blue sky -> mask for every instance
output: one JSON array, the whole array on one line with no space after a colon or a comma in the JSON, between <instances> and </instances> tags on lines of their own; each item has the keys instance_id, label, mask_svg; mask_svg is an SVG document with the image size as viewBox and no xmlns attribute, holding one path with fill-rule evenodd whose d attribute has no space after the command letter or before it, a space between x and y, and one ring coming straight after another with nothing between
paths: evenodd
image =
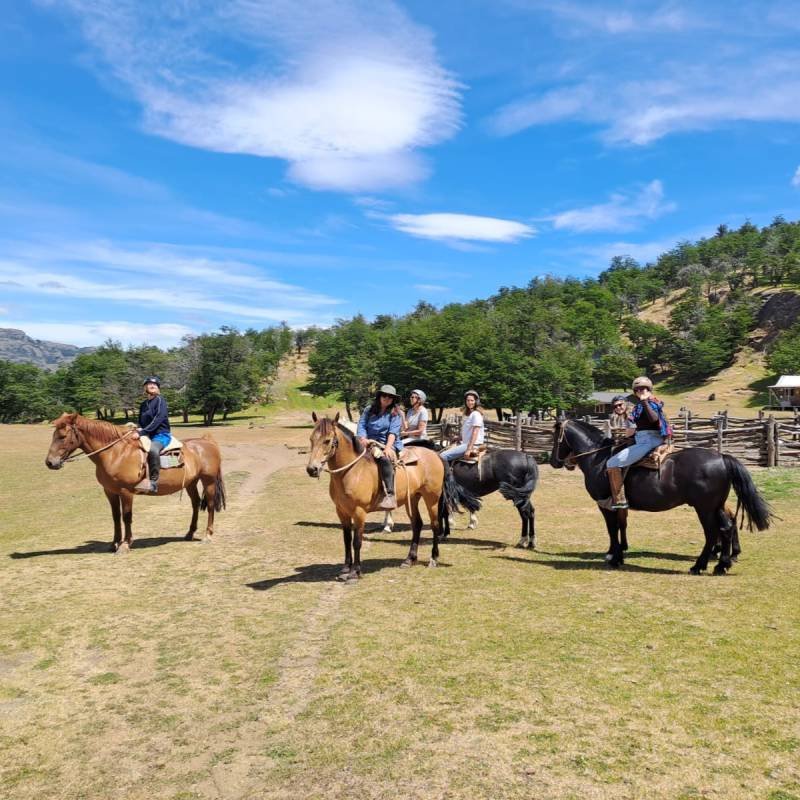
<instances>
[{"instance_id":1,"label":"blue sky","mask_svg":"<svg viewBox=\"0 0 800 800\"><path fill-rule=\"evenodd\" d=\"M800 217L800 15L790 2L549 2L545 0L394 2L387 0L228 0L218 3L183 0L43 0L9 5L0 21L0 327L20 327L33 336L84 345L111 337L126 343L176 344L183 335L230 325L259 328L286 320L291 326L322 325L353 314L406 313L421 299L437 305L487 296L502 286L525 284L536 275L597 275L615 253L646 261L683 239L711 235L718 224Z\"/></svg>"}]
</instances>

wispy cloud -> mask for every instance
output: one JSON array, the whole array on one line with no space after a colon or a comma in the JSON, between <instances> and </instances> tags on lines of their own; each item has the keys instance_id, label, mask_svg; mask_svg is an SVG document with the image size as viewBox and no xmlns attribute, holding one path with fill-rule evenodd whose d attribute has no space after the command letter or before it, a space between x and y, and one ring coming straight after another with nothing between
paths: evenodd
<instances>
[{"instance_id":1,"label":"wispy cloud","mask_svg":"<svg viewBox=\"0 0 800 800\"><path fill-rule=\"evenodd\" d=\"M191 328L179 324L167 323L134 323L118 320L97 321L93 320L74 322L44 322L34 319L3 320L3 326L20 329L33 338L81 346L95 346L109 339L121 342L124 346L131 345L149 344L165 348L177 345L184 336L194 333Z\"/></svg>"},{"instance_id":2,"label":"wispy cloud","mask_svg":"<svg viewBox=\"0 0 800 800\"><path fill-rule=\"evenodd\" d=\"M230 0L221 6L188 4L174 0L152 7L134 0L67 0L67 5L80 16L85 36L144 108L144 127L149 131L181 143L209 150L283 159L289 162L288 178L313 188L360 191L412 183L426 176L429 169L417 150L450 138L460 126L459 84L440 64L430 31L414 23L393 0L310 0L301 4L280 0L263 5L246 0ZM232 50L237 52L238 64L225 57Z\"/></svg>"},{"instance_id":3,"label":"wispy cloud","mask_svg":"<svg viewBox=\"0 0 800 800\"><path fill-rule=\"evenodd\" d=\"M448 287L434 284L426 284L422 283L420 284L414 284L412 288L422 292L444 292L449 291Z\"/></svg>"},{"instance_id":4,"label":"wispy cloud","mask_svg":"<svg viewBox=\"0 0 800 800\"><path fill-rule=\"evenodd\" d=\"M792 186L800 188L800 166L798 166L792 178L791 183Z\"/></svg>"},{"instance_id":5,"label":"wispy cloud","mask_svg":"<svg viewBox=\"0 0 800 800\"><path fill-rule=\"evenodd\" d=\"M511 220L455 213L432 213L419 215L411 214L394 214L383 217L396 229L415 237L450 242L473 242L512 243L535 235L536 231L532 226Z\"/></svg>"},{"instance_id":6,"label":"wispy cloud","mask_svg":"<svg viewBox=\"0 0 800 800\"><path fill-rule=\"evenodd\" d=\"M554 228L583 233L588 232L621 232L633 230L643 221L655 219L675 209L674 203L664 201L664 193L661 181L653 180L636 194L614 193L608 202L562 212L546 218L552 222Z\"/></svg>"}]
</instances>

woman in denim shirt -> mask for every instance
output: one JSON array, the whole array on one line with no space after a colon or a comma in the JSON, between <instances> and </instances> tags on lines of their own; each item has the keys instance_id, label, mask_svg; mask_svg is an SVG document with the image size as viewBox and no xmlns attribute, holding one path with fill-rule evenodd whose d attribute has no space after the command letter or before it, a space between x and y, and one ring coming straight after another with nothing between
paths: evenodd
<instances>
[{"instance_id":1,"label":"woman in denim shirt","mask_svg":"<svg viewBox=\"0 0 800 800\"><path fill-rule=\"evenodd\" d=\"M638 401L630 416L636 426L635 443L625 448L609 458L606 465L612 494L612 509L627 509L628 505L625 494L622 470L633 465L663 443L667 437L671 435L671 429L663 413L663 402L658 400L652 393L653 385L649 378L642 376L633 381L632 389Z\"/></svg>"},{"instance_id":2,"label":"woman in denim shirt","mask_svg":"<svg viewBox=\"0 0 800 800\"><path fill-rule=\"evenodd\" d=\"M397 507L394 486L394 464L398 452L404 449L400 438L401 426L401 413L397 407L399 397L394 387L390 385L382 385L378 391L372 404L363 411L358 424L357 435L363 447L367 447L370 440L377 442L383 447L382 452L376 448L373 452L377 461L386 493L379 506L383 509L393 509Z\"/></svg>"}]
</instances>

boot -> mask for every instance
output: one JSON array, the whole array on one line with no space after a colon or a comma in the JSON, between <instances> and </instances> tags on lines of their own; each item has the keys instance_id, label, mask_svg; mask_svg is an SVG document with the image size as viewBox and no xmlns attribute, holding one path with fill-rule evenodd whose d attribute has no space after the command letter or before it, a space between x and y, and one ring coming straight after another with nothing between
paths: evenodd
<instances>
[{"instance_id":1,"label":"boot","mask_svg":"<svg viewBox=\"0 0 800 800\"><path fill-rule=\"evenodd\" d=\"M391 510L397 508L394 485L394 466L386 456L379 459L379 466L381 478L385 489L385 494L379 505L380 509Z\"/></svg>"},{"instance_id":2,"label":"boot","mask_svg":"<svg viewBox=\"0 0 800 800\"><path fill-rule=\"evenodd\" d=\"M607 472L612 494L612 509L625 509L629 508L625 493L624 480L621 468L608 468Z\"/></svg>"},{"instance_id":3,"label":"boot","mask_svg":"<svg viewBox=\"0 0 800 800\"><path fill-rule=\"evenodd\" d=\"M150 493L157 494L158 486L158 482L160 475L160 447L157 449L151 446L151 448L148 453L148 462L150 482Z\"/></svg>"}]
</instances>

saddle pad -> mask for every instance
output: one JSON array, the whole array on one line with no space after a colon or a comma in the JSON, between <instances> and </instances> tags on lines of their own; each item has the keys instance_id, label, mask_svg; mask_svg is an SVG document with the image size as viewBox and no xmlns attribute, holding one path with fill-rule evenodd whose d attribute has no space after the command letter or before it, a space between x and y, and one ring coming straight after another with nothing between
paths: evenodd
<instances>
[{"instance_id":1,"label":"saddle pad","mask_svg":"<svg viewBox=\"0 0 800 800\"><path fill-rule=\"evenodd\" d=\"M417 453L413 451L413 448L404 448L400 453L398 461L405 465L412 465L418 463L419 457Z\"/></svg>"},{"instance_id":2,"label":"saddle pad","mask_svg":"<svg viewBox=\"0 0 800 800\"><path fill-rule=\"evenodd\" d=\"M488 450L485 445L480 445L478 449L477 457L471 457L467 458L463 456L459 458L454 460L454 462L459 462L467 464L478 464L482 459L488 452Z\"/></svg>"}]
</instances>

